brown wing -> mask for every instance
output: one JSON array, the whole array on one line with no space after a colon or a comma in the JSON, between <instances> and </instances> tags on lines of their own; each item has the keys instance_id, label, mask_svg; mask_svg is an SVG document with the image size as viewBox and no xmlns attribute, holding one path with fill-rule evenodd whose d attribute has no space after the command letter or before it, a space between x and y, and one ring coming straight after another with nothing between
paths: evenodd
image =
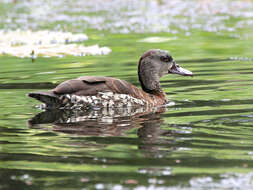
<instances>
[{"instance_id":1,"label":"brown wing","mask_svg":"<svg viewBox=\"0 0 253 190\"><path fill-rule=\"evenodd\" d=\"M53 90L54 93L59 94L72 94L88 96L93 95L101 91L105 91L107 88L105 80L99 79L101 80L96 81L95 79L93 80L82 80L81 76L80 78L69 80L66 81L60 84L54 89ZM95 78L97 77L92 77ZM83 78L85 78L84 76Z\"/></svg>"},{"instance_id":2,"label":"brown wing","mask_svg":"<svg viewBox=\"0 0 253 190\"><path fill-rule=\"evenodd\" d=\"M121 80L109 77L89 76L84 76L76 79L69 80L64 82L60 84L54 89L53 90L54 93L59 94L73 94L86 96L95 95L99 92L103 92L110 91L115 93L124 94L128 94L134 97L139 98L145 98L145 96L149 96L147 94L138 88L131 84L123 80Z\"/></svg>"}]
</instances>

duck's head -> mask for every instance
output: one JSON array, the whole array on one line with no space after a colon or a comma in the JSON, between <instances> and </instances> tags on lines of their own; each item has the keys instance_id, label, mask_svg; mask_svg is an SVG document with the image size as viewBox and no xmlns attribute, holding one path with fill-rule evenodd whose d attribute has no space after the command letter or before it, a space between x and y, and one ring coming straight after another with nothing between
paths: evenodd
<instances>
[{"instance_id":1,"label":"duck's head","mask_svg":"<svg viewBox=\"0 0 253 190\"><path fill-rule=\"evenodd\" d=\"M184 76L193 76L192 72L182 68L174 61L172 57L168 52L168 51L156 49L153 49L148 51L143 54L139 61L138 70L138 74L142 87L144 91L149 92L156 91L161 89L159 81L162 76L169 74L176 74Z\"/></svg>"}]
</instances>

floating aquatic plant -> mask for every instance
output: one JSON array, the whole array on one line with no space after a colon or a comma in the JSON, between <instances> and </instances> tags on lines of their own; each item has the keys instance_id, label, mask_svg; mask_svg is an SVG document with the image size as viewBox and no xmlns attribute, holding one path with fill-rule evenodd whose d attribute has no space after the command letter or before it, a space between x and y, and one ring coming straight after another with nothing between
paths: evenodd
<instances>
[{"instance_id":1,"label":"floating aquatic plant","mask_svg":"<svg viewBox=\"0 0 253 190\"><path fill-rule=\"evenodd\" d=\"M34 58L39 55L44 56L57 56L61 57L65 55L81 56L92 55L101 55L110 53L112 51L107 47L100 47L97 45L90 46L86 46L79 44L74 43L86 41L89 37L85 34L73 34L69 32L55 32L46 30L34 32L30 31L31 30L25 31L16 30L14 31L6 31L0 30L0 54L6 54L19 57L30 57Z\"/></svg>"}]
</instances>

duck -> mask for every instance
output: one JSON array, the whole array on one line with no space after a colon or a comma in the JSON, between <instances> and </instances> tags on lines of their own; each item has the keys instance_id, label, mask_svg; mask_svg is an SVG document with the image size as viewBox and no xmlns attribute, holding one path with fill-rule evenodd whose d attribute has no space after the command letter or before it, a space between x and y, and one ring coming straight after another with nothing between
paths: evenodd
<instances>
[{"instance_id":1,"label":"duck","mask_svg":"<svg viewBox=\"0 0 253 190\"><path fill-rule=\"evenodd\" d=\"M165 92L162 89L160 82L160 78L169 74L175 74L185 76L193 76L192 72L179 66L169 53L167 50L152 49L145 52L144 53L139 60L138 67L138 76L141 87L141 89L126 81L111 77L97 76L82 76L78 78L65 81L56 86L54 89L46 91L32 92L26 94L30 97L42 102L45 109L79 109L83 110L105 108L105 107L112 108L137 107L157 107L165 105L168 103Z\"/></svg>"}]
</instances>

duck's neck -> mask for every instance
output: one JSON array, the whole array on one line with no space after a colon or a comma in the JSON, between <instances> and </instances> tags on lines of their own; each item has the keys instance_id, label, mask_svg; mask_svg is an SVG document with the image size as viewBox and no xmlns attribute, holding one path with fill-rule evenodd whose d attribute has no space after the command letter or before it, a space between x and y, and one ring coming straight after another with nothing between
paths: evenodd
<instances>
[{"instance_id":1,"label":"duck's neck","mask_svg":"<svg viewBox=\"0 0 253 190\"><path fill-rule=\"evenodd\" d=\"M138 74L140 83L141 83L142 90L146 92L147 93L154 95L163 96L165 97L165 94L162 89L160 83L159 76L152 73L146 74L144 75L139 72Z\"/></svg>"},{"instance_id":2,"label":"duck's neck","mask_svg":"<svg viewBox=\"0 0 253 190\"><path fill-rule=\"evenodd\" d=\"M139 80L141 84L142 90L148 94L157 96L162 99L166 99L165 93L163 91L160 84L160 79L159 72L157 68L154 63L149 60L145 60L144 58L141 58L139 62L138 69L138 74Z\"/></svg>"},{"instance_id":3,"label":"duck's neck","mask_svg":"<svg viewBox=\"0 0 253 190\"><path fill-rule=\"evenodd\" d=\"M167 103L167 100L165 92L163 91L160 85L160 81L156 82L156 87L158 87L152 90L148 89L140 79L141 87L142 85L142 90L150 95L151 99L154 100L156 105L163 105ZM149 82L153 82L155 81L151 81Z\"/></svg>"}]
</instances>

